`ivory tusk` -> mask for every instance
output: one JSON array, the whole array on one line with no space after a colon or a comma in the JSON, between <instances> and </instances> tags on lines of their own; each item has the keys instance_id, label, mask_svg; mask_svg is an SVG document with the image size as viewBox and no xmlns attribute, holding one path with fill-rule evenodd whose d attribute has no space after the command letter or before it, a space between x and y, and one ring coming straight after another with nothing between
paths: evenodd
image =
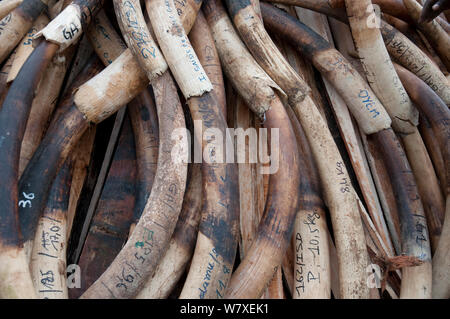
<instances>
[{"instance_id":1,"label":"ivory tusk","mask_svg":"<svg viewBox=\"0 0 450 319\"><path fill-rule=\"evenodd\" d=\"M20 147L34 92L40 80L40 75L46 68L50 60L58 46L42 44L35 49L24 65L16 80L12 84L4 101L0 114L0 138L2 139L0 156L3 160L0 166L0 171L5 184L11 187L4 187L0 192L0 197L4 204L4 208L0 217L2 229L1 230L1 243L4 249L1 253L6 259L4 263L13 262L14 258L23 258L23 253L27 254L22 245L22 239L19 234L19 225L17 224L18 208L18 194L17 190L18 172L18 167ZM29 273L28 265L25 262L25 269L16 267L7 270L6 274L10 273L9 276L14 276L14 272L23 273ZM2 291L0 294L5 293L14 295L15 291L15 287L6 287L10 292ZM29 193L26 193L27 200L35 196ZM11 247L16 250L13 257L11 254ZM31 292L25 292L25 295L31 296ZM21 92L26 92L25 96Z\"/></svg>"},{"instance_id":2,"label":"ivory tusk","mask_svg":"<svg viewBox=\"0 0 450 319\"><path fill-rule=\"evenodd\" d=\"M227 289L237 250L238 238L238 206L234 199L238 197L237 185L238 181L237 165L226 161L228 151L222 152L215 147L223 147L223 139L213 144L208 139L218 139L218 131L228 139L227 124L225 118L225 92L219 58L209 27L202 13L200 12L190 34L192 44L195 51L199 52L200 62L208 67L208 75L213 83L217 83L214 89L200 97L191 97L187 101L194 123L201 123L203 136L195 136L202 145L202 153L204 158L202 162L202 181L203 201L197 241L189 272L180 295L180 299L201 298L199 299L223 298Z\"/></svg>"},{"instance_id":3,"label":"ivory tusk","mask_svg":"<svg viewBox=\"0 0 450 319\"><path fill-rule=\"evenodd\" d=\"M387 248L387 254L393 257L394 251L378 197L366 158L362 149L361 139L359 132L351 118L349 111L343 100L339 94L328 80L324 78L324 83L329 96L330 103L341 133L346 145L346 149L348 153L366 204L372 220L381 237L384 244ZM296 10L299 17L310 27L319 34L333 46L333 42L330 28L325 17L317 13L306 10Z\"/></svg>"},{"instance_id":4,"label":"ivory tusk","mask_svg":"<svg viewBox=\"0 0 450 319\"><path fill-rule=\"evenodd\" d=\"M148 0L146 3L146 8L154 31L162 51L172 73L186 100L193 96L199 96L212 90L212 85L206 74L193 49L187 36L172 0Z\"/></svg>"},{"instance_id":5,"label":"ivory tusk","mask_svg":"<svg viewBox=\"0 0 450 319\"><path fill-rule=\"evenodd\" d=\"M183 144L176 155L179 160L174 162L171 154L162 150L173 150L176 142L171 139L171 135L175 129L184 127L184 118L174 84L170 79L170 75L166 72L161 77L156 79L153 85L158 109L160 145L159 146L158 165L152 190L143 213L133 232L125 245L108 268L80 298L126 298L134 297L144 285L146 280L154 271L164 251L168 245L181 209L182 200L185 190L187 164L182 160L188 146ZM164 111L162 109L162 100L165 100ZM170 198L170 205L167 204L166 200Z\"/></svg>"},{"instance_id":6,"label":"ivory tusk","mask_svg":"<svg viewBox=\"0 0 450 319\"><path fill-rule=\"evenodd\" d=\"M448 105L450 101L450 88L446 79L440 70L431 59L422 52L422 50L404 35L395 28L381 19L380 24L380 30L387 49L390 55L396 59L400 63L429 84L432 89L436 91ZM325 9L324 10L324 5L304 6L310 9L334 17L340 21L348 24L348 18L344 15L332 14Z\"/></svg>"},{"instance_id":7,"label":"ivory tusk","mask_svg":"<svg viewBox=\"0 0 450 319\"><path fill-rule=\"evenodd\" d=\"M140 65L145 71L149 80L151 81L167 70L167 64L158 47L152 37L146 25L139 0L129 0L125 1L121 0L114 0L114 8L121 31L125 41Z\"/></svg>"},{"instance_id":8,"label":"ivory tusk","mask_svg":"<svg viewBox=\"0 0 450 319\"><path fill-rule=\"evenodd\" d=\"M146 283L135 299L158 299L167 298L175 286L179 281L188 264L193 254L200 220L201 203L202 199L201 174L200 164L194 164L192 167L191 177L186 190L181 213L168 248L162 259L158 265L152 277Z\"/></svg>"},{"instance_id":9,"label":"ivory tusk","mask_svg":"<svg viewBox=\"0 0 450 319\"><path fill-rule=\"evenodd\" d=\"M19 5L21 4L23 0L3 0L0 4L0 20L2 19Z\"/></svg>"},{"instance_id":10,"label":"ivory tusk","mask_svg":"<svg viewBox=\"0 0 450 319\"><path fill-rule=\"evenodd\" d=\"M34 199L32 208L26 207L27 212L22 215L21 226L27 241L31 240L34 236L36 222L45 202L45 198L51 182L59 168L71 150L88 127L90 122L97 123L110 115L123 105L127 103L148 85L148 80L145 74L129 50L125 50L118 59L102 72L80 87L74 95L75 104L60 111L54 125L50 127L47 133L24 172L19 183L19 189L26 194L32 193L36 195ZM182 17L182 21L187 19ZM38 174L34 172L44 172Z\"/></svg>"},{"instance_id":11,"label":"ivory tusk","mask_svg":"<svg viewBox=\"0 0 450 319\"><path fill-rule=\"evenodd\" d=\"M387 48L390 54L401 64L427 83L443 100L450 107L450 86L446 78L435 64L412 42L405 36L397 30L382 20L380 30L383 36Z\"/></svg>"},{"instance_id":12,"label":"ivory tusk","mask_svg":"<svg viewBox=\"0 0 450 319\"><path fill-rule=\"evenodd\" d=\"M450 114L448 108L438 96L422 81L416 77L410 72L396 64L397 71L401 77L401 80L405 82L409 94L417 106L425 115L428 119L438 142L439 143L443 158L446 172L446 194L450 193L450 173L449 164L450 160L449 139L449 128Z\"/></svg>"},{"instance_id":13,"label":"ivory tusk","mask_svg":"<svg viewBox=\"0 0 450 319\"><path fill-rule=\"evenodd\" d=\"M388 112L392 120L392 127L398 132L407 134L412 133L414 128L418 123L418 113L413 106L395 71L386 48L383 42L381 33L377 27L367 25L372 11L368 12L367 8L372 4L370 0L357 1L351 0L346 0L347 13L354 42L369 83L377 96L381 101Z\"/></svg>"},{"instance_id":14,"label":"ivory tusk","mask_svg":"<svg viewBox=\"0 0 450 319\"><path fill-rule=\"evenodd\" d=\"M428 233L426 225L426 220L423 214L423 207L417 193L417 187L402 149L398 146L398 142L396 137L390 128L380 130L372 135L379 143L391 143L389 144L381 144L386 161L389 163L389 173L394 177L393 181L394 191L398 196L398 205L399 211L403 225L409 225L417 223L420 225L420 230L414 230L405 226L402 229L403 251L425 262L423 269L418 270L421 266L410 271L406 271L410 276L406 276L402 282L405 284L404 295L412 297L429 296L431 282L430 281L430 268L428 268L430 255L428 239ZM298 31L307 31L308 36L303 35L307 40L311 35L312 31L306 29L299 23L280 10L275 9L269 5L261 5L263 13L264 20L271 28L283 33L290 39L295 41L296 37L292 36L292 31L296 26ZM297 40L297 46L301 47L310 56L314 51L311 42L304 40L301 46L302 38L299 33ZM407 285L416 282L425 287L424 293L416 287L406 287ZM411 237L420 236L421 240L415 244ZM394 163L401 161L396 165L402 165L402 171L397 170L395 164ZM363 131L368 134L367 130L360 125ZM411 209L415 209L415 215L411 214ZM379 103L379 108L383 111L383 106ZM357 122L361 122L360 118L356 117ZM286 32L288 24L290 32ZM311 147L314 147L314 143L311 143ZM368 117L367 113L362 115ZM383 137L389 140L384 141ZM343 63L348 65L348 61ZM390 147L388 152L386 147Z\"/></svg>"},{"instance_id":15,"label":"ivory tusk","mask_svg":"<svg viewBox=\"0 0 450 319\"><path fill-rule=\"evenodd\" d=\"M422 10L422 6L414 0L402 0L409 13L419 29L424 33L436 51L447 69L450 69L450 38L448 33L434 20L430 22L426 23L419 23L418 21Z\"/></svg>"},{"instance_id":16,"label":"ivory tusk","mask_svg":"<svg viewBox=\"0 0 450 319\"><path fill-rule=\"evenodd\" d=\"M121 131L115 151L112 155L111 163L102 187L101 194L94 214L89 225L89 231L85 238L82 251L77 261L81 271L81 287L70 290L70 298L78 298L106 270L127 240L129 227L134 221L133 214L136 203L136 196L138 188L136 163L135 144L129 116L125 116Z\"/></svg>"},{"instance_id":17,"label":"ivory tusk","mask_svg":"<svg viewBox=\"0 0 450 319\"><path fill-rule=\"evenodd\" d=\"M427 149L433 163L434 168L438 177L439 181L441 192L444 196L446 193L446 175L444 162L440 146L436 138L430 123L428 119L423 115L421 115L419 121L419 130Z\"/></svg>"},{"instance_id":18,"label":"ivory tusk","mask_svg":"<svg viewBox=\"0 0 450 319\"><path fill-rule=\"evenodd\" d=\"M0 42L2 45L0 48L0 63L2 63L16 46L22 38L32 26L33 22L38 18L47 6L47 0L24 0L21 4L4 17L0 22L1 31L0 36Z\"/></svg>"},{"instance_id":19,"label":"ivory tusk","mask_svg":"<svg viewBox=\"0 0 450 319\"><path fill-rule=\"evenodd\" d=\"M41 14L34 22L32 27L28 30L26 34L21 40L19 44L16 48L16 52L14 60L12 64L10 72L8 74L7 83L11 83L16 77L19 71L28 57L34 49L32 42L34 36L36 32L37 32L44 27L49 23L49 19L46 14Z\"/></svg>"},{"instance_id":20,"label":"ivory tusk","mask_svg":"<svg viewBox=\"0 0 450 319\"><path fill-rule=\"evenodd\" d=\"M68 299L68 293L66 279L66 249L67 211L69 203L69 197L73 168L73 162L70 157L63 165L53 182L48 198L46 207L38 223L32 254L31 253L30 267L36 295L41 299Z\"/></svg>"},{"instance_id":21,"label":"ivory tusk","mask_svg":"<svg viewBox=\"0 0 450 319\"><path fill-rule=\"evenodd\" d=\"M326 201L332 213L332 220L335 227L336 235L340 243L338 246L341 251L340 275L346 279L341 281L341 295L345 298L363 298L368 297L368 290L364 282L364 270L367 263L367 257L366 248L364 242L364 235L356 200L353 190L350 186L347 191L342 192L337 185L342 181L341 177L348 181L348 176L339 153L326 125L313 102L308 95L303 102L293 105L295 111L309 139L318 167L325 193ZM351 221L345 221L335 213L345 206L346 211L351 213L346 216L354 216ZM268 5L261 2L261 7L264 21L271 16L264 13L265 9ZM344 231L351 224L351 238L360 238L354 241L344 237L348 236L348 230ZM351 242L355 244L351 249L345 247ZM329 162L336 163L330 166ZM321 132L320 137L316 132Z\"/></svg>"},{"instance_id":22,"label":"ivory tusk","mask_svg":"<svg viewBox=\"0 0 450 319\"><path fill-rule=\"evenodd\" d=\"M291 120L297 140L300 156L300 166L303 172L300 176L301 183L299 191L300 201L300 209L297 213L294 229L295 243L295 266L294 270L296 283L293 292L293 299L330 299L331 295L331 282L330 278L331 274L329 257L328 234L324 204L320 196L320 184L316 166L305 134L292 109L287 108L289 116Z\"/></svg>"},{"instance_id":23,"label":"ivory tusk","mask_svg":"<svg viewBox=\"0 0 450 319\"><path fill-rule=\"evenodd\" d=\"M279 150L271 150L280 153L280 160L286 164L279 168L277 172L270 177L268 196L264 213L257 236L247 255L233 275L226 293L227 298L239 297L252 298L258 297L263 293L266 286L281 263L284 251L286 251L292 231L291 223L294 218L294 214L298 204L294 194L298 187L298 179L291 180L283 185L285 190L283 194L274 194L271 189L277 185L285 174L291 174L295 176L298 172L295 137L290 126L280 125L283 118L287 122L287 116L279 99L275 93L267 83L273 83L259 67L248 52L233 29L232 25L220 3L209 0L203 8L213 35L222 64L228 74L233 74L231 80L240 93L242 89L239 84L244 83L256 91L260 89L269 93L261 104L257 104L253 98L245 99L248 105L255 105L254 110L267 108L260 105L268 102L269 109L266 113L266 124L268 128L279 127L281 138L285 141ZM250 63L246 67L250 72L235 69L227 63L227 59L231 59L237 55L242 56ZM270 228L273 223L280 221L278 233L271 232ZM270 260L261 260L263 250L271 256ZM256 79L251 75L258 71L262 76ZM253 276L258 277L258 281L250 280ZM266 237L271 237L270 243ZM228 51L232 56L227 56Z\"/></svg>"}]
</instances>

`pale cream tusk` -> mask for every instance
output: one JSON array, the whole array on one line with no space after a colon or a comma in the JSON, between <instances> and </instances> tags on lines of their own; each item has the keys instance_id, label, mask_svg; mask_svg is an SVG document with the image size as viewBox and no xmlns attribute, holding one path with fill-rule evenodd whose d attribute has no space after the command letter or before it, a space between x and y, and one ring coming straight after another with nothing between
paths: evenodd
<instances>
[{"instance_id":1,"label":"pale cream tusk","mask_svg":"<svg viewBox=\"0 0 450 319\"><path fill-rule=\"evenodd\" d=\"M20 4L21 4L23 0L2 0L0 4L0 20L2 19Z\"/></svg>"},{"instance_id":2,"label":"pale cream tusk","mask_svg":"<svg viewBox=\"0 0 450 319\"><path fill-rule=\"evenodd\" d=\"M113 3L118 22L123 36L127 45L130 49L141 67L145 70L150 81L159 76L167 70L168 66L163 56L148 29L146 25L139 0L115 0Z\"/></svg>"},{"instance_id":3,"label":"pale cream tusk","mask_svg":"<svg viewBox=\"0 0 450 319\"><path fill-rule=\"evenodd\" d=\"M283 92L278 86L254 60L237 34L228 16L221 16L219 20L215 21L214 25L209 24L211 29L224 72L228 78L233 78L233 83L235 83L235 88L242 98L247 101L254 101L248 106L257 115L262 116L269 109L271 101L276 97L273 88L279 92Z\"/></svg>"},{"instance_id":4,"label":"pale cream tusk","mask_svg":"<svg viewBox=\"0 0 450 319\"><path fill-rule=\"evenodd\" d=\"M32 21L29 21L20 11L20 7L17 7L3 18L0 22L0 26L2 30L0 34L0 43L3 43L0 47L0 63L2 63L16 46L32 25Z\"/></svg>"},{"instance_id":5,"label":"pale cream tusk","mask_svg":"<svg viewBox=\"0 0 450 319\"><path fill-rule=\"evenodd\" d=\"M380 30L382 34L387 50L395 60L415 74L429 85L441 98L450 107L450 87L448 82L444 75L431 59L410 40L404 35L383 20L381 20L381 26Z\"/></svg>"},{"instance_id":6,"label":"pale cream tusk","mask_svg":"<svg viewBox=\"0 0 450 319\"><path fill-rule=\"evenodd\" d=\"M135 299L158 299L167 298L183 274L192 256L198 229L198 225L200 221L200 214L202 198L201 175L200 164L193 164L191 177L186 190L182 211L173 235L166 253L158 265L153 275L148 280Z\"/></svg>"},{"instance_id":7,"label":"pale cream tusk","mask_svg":"<svg viewBox=\"0 0 450 319\"><path fill-rule=\"evenodd\" d=\"M150 83L145 73L140 67L130 50L126 50L111 64L107 68L80 87L74 96L74 101L78 108L90 122L98 123L108 117L118 109L130 101Z\"/></svg>"},{"instance_id":8,"label":"pale cream tusk","mask_svg":"<svg viewBox=\"0 0 450 319\"><path fill-rule=\"evenodd\" d=\"M388 175L380 173L379 169L384 168L381 158L374 158L370 151L366 135L365 134L360 127L359 129L361 133L360 135L363 150L367 159L368 164L372 173L372 177L375 184L377 193L384 213L389 231L390 238L395 249L395 252L401 252L399 234L399 233L395 231L395 224L391 217L392 216L397 216L397 208L394 200L390 200L393 196L389 195L392 193L392 187L387 190L382 186L386 185L390 187L389 181L385 178L378 178L382 176L386 177ZM360 74L364 74L361 63L347 52L354 52L354 45L349 27L349 26L335 19L330 19L330 26L332 30L336 46L344 56L357 70Z\"/></svg>"},{"instance_id":9,"label":"pale cream tusk","mask_svg":"<svg viewBox=\"0 0 450 319\"><path fill-rule=\"evenodd\" d=\"M146 2L146 8L154 31L162 51L172 73L185 98L196 96L200 96L204 93L208 92L212 90L212 85L208 77L198 59L193 49L187 36L172 0L151 0Z\"/></svg>"},{"instance_id":10,"label":"pale cream tusk","mask_svg":"<svg viewBox=\"0 0 450 319\"><path fill-rule=\"evenodd\" d=\"M354 42L365 71L368 81L377 96L383 104L392 119L392 126L397 132L401 132L407 134L412 133L414 128L418 123L418 112L412 104L401 82L396 73L384 43L379 29L376 25L376 21L369 20L376 14L372 10L368 10L372 4L370 0L345 0L351 30ZM372 26L369 21L373 21Z\"/></svg>"},{"instance_id":11,"label":"pale cream tusk","mask_svg":"<svg viewBox=\"0 0 450 319\"><path fill-rule=\"evenodd\" d=\"M34 40L42 36L48 41L59 45L59 52L61 52L72 44L76 42L83 32L82 27L82 8L78 5L74 3L71 3L49 23L46 27L42 29L34 35Z\"/></svg>"},{"instance_id":12,"label":"pale cream tusk","mask_svg":"<svg viewBox=\"0 0 450 319\"><path fill-rule=\"evenodd\" d=\"M288 97L289 103L293 104L302 101L309 92L311 90L304 81L292 68L282 56L265 30L261 20L256 18L256 14L252 6L247 6L239 11L232 19L237 30L246 44L249 50L254 55L258 54L261 58L257 61L272 79L281 87ZM260 47L266 47L265 52L261 52Z\"/></svg>"},{"instance_id":13,"label":"pale cream tusk","mask_svg":"<svg viewBox=\"0 0 450 319\"><path fill-rule=\"evenodd\" d=\"M340 298L368 298L369 290L366 283L367 252L363 228L355 193L350 183L350 178L334 141L326 124L309 96L303 103L295 105L294 110L306 133L318 167L325 198L325 202L329 209L331 214L338 258L340 285Z\"/></svg>"},{"instance_id":14,"label":"pale cream tusk","mask_svg":"<svg viewBox=\"0 0 450 319\"><path fill-rule=\"evenodd\" d=\"M2 246L4 247L0 247L0 278L2 278L0 285L0 299L16 299L25 298L32 299L37 298L31 277L30 271L24 271L24 269L28 269L28 259L23 248L11 247Z\"/></svg>"}]
</instances>

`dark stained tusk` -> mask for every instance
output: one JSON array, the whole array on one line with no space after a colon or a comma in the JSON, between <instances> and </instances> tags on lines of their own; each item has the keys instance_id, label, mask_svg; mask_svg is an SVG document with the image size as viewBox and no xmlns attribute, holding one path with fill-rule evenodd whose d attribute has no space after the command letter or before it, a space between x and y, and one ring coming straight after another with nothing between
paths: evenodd
<instances>
[{"instance_id":1,"label":"dark stained tusk","mask_svg":"<svg viewBox=\"0 0 450 319\"><path fill-rule=\"evenodd\" d=\"M346 20L347 16L344 7L333 7L330 1L326 0L262 0L266 2L279 3L289 5L296 6L320 12L326 15L334 18L341 21Z\"/></svg>"},{"instance_id":2,"label":"dark stained tusk","mask_svg":"<svg viewBox=\"0 0 450 319\"><path fill-rule=\"evenodd\" d=\"M130 298L136 295L145 283L146 279L153 273L164 251L168 245L181 209L182 200L185 189L187 164L181 160L173 162L172 153L165 150L173 150L177 144L171 137L175 129L184 128L184 118L175 85L166 71L162 76L154 80L154 90L158 112L160 142L159 146L158 165L151 193L143 213L139 221L125 245L108 268L87 291L80 298ZM175 158L183 159L183 155L187 150L187 145L179 145Z\"/></svg>"},{"instance_id":3,"label":"dark stained tusk","mask_svg":"<svg viewBox=\"0 0 450 319\"><path fill-rule=\"evenodd\" d=\"M130 115L132 125L135 139L136 149L137 168L138 172L137 177L138 192L134 212L133 221L134 227L138 221L146 204L152 188L156 172L157 166L159 142L159 132L157 111L149 90L145 90L128 105L128 111Z\"/></svg>"},{"instance_id":4,"label":"dark stained tusk","mask_svg":"<svg viewBox=\"0 0 450 319\"><path fill-rule=\"evenodd\" d=\"M441 192L438 179L434 169L431 160L418 129L414 133L402 136L400 134L406 154L415 178L419 193L425 212L429 233L432 254L438 245L445 213L445 198ZM404 83L405 88L408 85Z\"/></svg>"},{"instance_id":5,"label":"dark stained tusk","mask_svg":"<svg viewBox=\"0 0 450 319\"><path fill-rule=\"evenodd\" d=\"M22 196L28 197L22 202L18 201L17 185L18 179L18 168L20 149L22 140L34 93L40 80L40 76L46 68L51 59L58 47L57 45L41 42L27 60L9 90L0 112L0 159L2 159L0 166L0 174L4 182L8 187L3 187L0 193L0 198L4 205L0 216L1 236L0 243L2 247L2 253L7 253L8 250L13 249L21 252L17 257L25 253L18 223L18 205L27 206L31 204L30 200L35 196L29 192ZM11 299L16 293L15 287L9 287L7 282L4 293L9 290ZM12 268L6 271L18 272L23 271L28 273L28 265L27 268L22 270ZM31 295L31 291L24 294ZM17 291L19 295L24 292ZM17 286L19 290L21 286Z\"/></svg>"},{"instance_id":6,"label":"dark stained tusk","mask_svg":"<svg viewBox=\"0 0 450 319\"><path fill-rule=\"evenodd\" d=\"M443 158L442 153L439 142L436 138L432 127L429 121L425 115L421 114L419 122L419 130L427 149L429 155L433 163L434 168L438 177L440 186L441 193L445 196L446 192L446 171Z\"/></svg>"},{"instance_id":7,"label":"dark stained tusk","mask_svg":"<svg viewBox=\"0 0 450 319\"><path fill-rule=\"evenodd\" d=\"M269 129L278 128L280 137L283 141L280 145L278 150L281 164L278 171L270 176L268 193L264 213L260 222L257 235L244 259L233 274L226 294L226 298L254 298L261 295L281 263L284 254L288 246L292 234L295 217L298 207L299 199L297 195L300 183L298 178L291 178L301 173L298 162L298 152L294 134L284 107L280 100L276 97L266 113L266 120L263 126Z\"/></svg>"},{"instance_id":8,"label":"dark stained tusk","mask_svg":"<svg viewBox=\"0 0 450 319\"><path fill-rule=\"evenodd\" d=\"M180 299L199 299L224 298L231 275L237 250L238 238L238 217L239 208L235 200L238 196L238 179L237 164L226 162L226 152L222 151L224 144L224 137L228 138L227 133L225 93L220 62L208 24L202 13L199 13L191 33L190 38L194 49L200 58L200 63L208 67L207 72L211 82L216 84L212 91L204 94L200 97L192 97L187 100L192 117L196 125L201 125L202 136L198 136L196 132L194 137L202 146L202 154L206 154L207 158L203 156L201 168L202 172L202 182L203 202L198 236L192 261L187 278L180 295ZM216 140L215 146L209 139ZM221 137L216 135L220 131Z\"/></svg>"},{"instance_id":9,"label":"dark stained tusk","mask_svg":"<svg viewBox=\"0 0 450 319\"><path fill-rule=\"evenodd\" d=\"M427 118L433 130L435 136L440 146L444 162L444 166L446 171L446 194L450 194L450 149L449 145L450 137L450 112L448 108L438 96L421 80L404 68L398 65L395 65L397 72L404 83L409 95L415 104Z\"/></svg>"},{"instance_id":10,"label":"dark stained tusk","mask_svg":"<svg viewBox=\"0 0 450 319\"><path fill-rule=\"evenodd\" d=\"M244 92L244 97L248 105L252 105L258 115L265 114L266 120L264 124L265 128L279 128L279 137L284 142L280 144L279 149L272 149L273 154L278 153L281 164L277 171L270 176L268 195L264 212L256 237L246 256L232 276L226 294L226 298L253 298L261 296L280 264L289 243L293 228L293 223L298 206L298 199L296 195L299 187L299 178L287 178L288 175L295 176L299 174L297 145L293 132L286 113L280 99L272 88L277 87L260 68L253 59L234 31L230 20L228 19L224 9L218 1L207 1L204 11L213 34L222 64L233 83L239 92L243 91L241 84L248 82L253 91L265 90L268 94L265 98L258 101L251 98L251 92ZM245 69L238 70L239 64L235 70L235 65L228 63L227 59L233 60L235 56L239 56L248 63ZM303 93L298 89L292 91L292 99L301 98ZM258 78L254 78L251 74L261 74ZM262 258L266 254L272 258ZM270 134L275 134L273 129ZM254 105L256 101L260 105ZM227 55L228 51L231 55Z\"/></svg>"},{"instance_id":11,"label":"dark stained tusk","mask_svg":"<svg viewBox=\"0 0 450 319\"><path fill-rule=\"evenodd\" d=\"M327 15L338 19L339 20L344 19L348 19L345 10L345 0L264 0L267 2L280 3L306 8L315 11L319 11ZM400 19L406 22L413 22L409 15L401 0L373 0L372 4L380 6L381 11L395 17Z\"/></svg>"},{"instance_id":12,"label":"dark stained tusk","mask_svg":"<svg viewBox=\"0 0 450 319\"><path fill-rule=\"evenodd\" d=\"M419 23L420 15L422 10L422 6L414 0L403 0L404 4L413 20L416 22L416 26L424 33L431 44L436 51L439 56L447 69L450 69L450 37L448 33L444 30L436 20L433 20L429 22Z\"/></svg>"},{"instance_id":13,"label":"dark stained tusk","mask_svg":"<svg viewBox=\"0 0 450 319\"><path fill-rule=\"evenodd\" d=\"M400 222L400 226L402 245L402 254L414 257L419 261L419 265L406 267L402 268L401 294L400 298L414 299L431 298L431 259L430 242L423 206L419 196L415 180L407 159L395 134L391 129L387 129L371 136L380 146L384 161L389 173L397 203Z\"/></svg>"},{"instance_id":14,"label":"dark stained tusk","mask_svg":"<svg viewBox=\"0 0 450 319\"><path fill-rule=\"evenodd\" d=\"M33 74L33 67L27 67L28 63L34 63L32 57L38 54L42 55L41 59L45 58L45 63L39 62L38 68L44 68L38 72L43 72L50 60L57 52L63 50L75 42L81 33L83 28L86 28L92 17L98 10L99 1L95 0L89 1L75 0L44 28L35 35L35 38L44 35L45 39L38 39L39 44L27 60L21 69L26 75L28 81L36 81L33 88L25 88L30 97L22 101L26 107L26 118L28 118L32 100L31 95L37 86L39 77ZM25 178L27 185L19 184L19 216L22 234L24 238L25 249L28 256L29 255L37 221L40 213L46 202L47 192L58 169L65 159L65 156L55 167L48 177L51 177L38 185L32 184L33 180L44 177L34 173L29 179ZM64 39L60 41L61 37L60 32L62 29L67 31L71 23L80 25L71 31L71 36L63 37ZM70 134L64 131L59 137L67 142L70 140ZM20 85L19 75L23 73L21 71L11 87L15 86L16 81ZM41 192L35 192L29 189L35 187L39 187ZM16 138L22 139L24 133L20 133ZM78 117L80 126L84 116ZM22 204L34 200L33 204L30 202L29 206ZM26 229L23 228L24 224L22 220L26 220ZM58 154L53 154L53 159L56 160ZM31 207L37 203L37 209ZM37 213L29 214L30 210ZM4 103L6 103L9 97L7 97ZM33 199L28 198L32 195ZM53 36L59 34L56 38ZM26 72L32 70L29 74ZM8 95L12 93L11 89Z\"/></svg>"},{"instance_id":15,"label":"dark stained tusk","mask_svg":"<svg viewBox=\"0 0 450 319\"><path fill-rule=\"evenodd\" d=\"M426 23L436 18L444 11L450 9L450 1L446 0L427 0L423 6L418 23Z\"/></svg>"},{"instance_id":16,"label":"dark stained tusk","mask_svg":"<svg viewBox=\"0 0 450 319\"><path fill-rule=\"evenodd\" d=\"M428 85L412 73L398 64L394 64L395 68L409 95L414 103L427 117L432 126L433 131L440 146L441 153L446 155L444 165L448 171L449 159L449 144L450 131L447 124L450 119L450 113L447 106L443 102ZM445 213L445 197L443 197L438 184L436 176L428 176L432 174L428 172L420 176L416 176L416 179L427 216L432 247L434 252L438 244ZM426 167L433 169L431 161L426 153L422 151L424 149L423 142L417 131L412 137L406 136L403 137L405 148L410 147L416 149L413 154L417 161L416 165L412 159L409 160L415 174ZM410 138L414 139L410 142L406 140Z\"/></svg>"},{"instance_id":17,"label":"dark stained tusk","mask_svg":"<svg viewBox=\"0 0 450 319\"><path fill-rule=\"evenodd\" d=\"M89 232L86 237L81 254L77 263L80 267L81 271L81 285L80 289L70 289L70 298L78 298L105 271L127 240L129 228L133 221L133 215L135 204L137 189L136 176L137 178L135 146L134 139L129 116L125 116L120 135L110 166L107 176L103 185L102 192L98 202L95 214L91 220Z\"/></svg>"},{"instance_id":18,"label":"dark stained tusk","mask_svg":"<svg viewBox=\"0 0 450 319\"><path fill-rule=\"evenodd\" d=\"M60 93L67 70L70 65L76 49L74 45L68 49L55 55L50 62L45 72L42 76L38 90L32 104L21 146L19 168L19 178L39 144L46 130ZM9 80L13 80L25 60L32 51L34 49L32 43L35 34L48 24L48 18L43 13L35 22L33 26L28 32L17 49L17 53L24 52L23 56L14 60L13 67L18 59L17 72L7 75ZM58 11L53 10L53 14L58 15ZM52 8L58 7L55 4Z\"/></svg>"}]
</instances>

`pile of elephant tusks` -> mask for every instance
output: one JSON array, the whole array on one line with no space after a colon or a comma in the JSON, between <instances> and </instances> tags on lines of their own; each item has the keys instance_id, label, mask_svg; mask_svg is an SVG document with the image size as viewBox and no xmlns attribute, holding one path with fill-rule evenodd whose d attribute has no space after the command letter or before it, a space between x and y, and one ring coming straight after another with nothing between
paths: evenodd
<instances>
[{"instance_id":1,"label":"pile of elephant tusks","mask_svg":"<svg viewBox=\"0 0 450 319\"><path fill-rule=\"evenodd\" d=\"M450 299L450 1L446 0L147 0L1 0L0 7L0 299L128 298L149 299L257 299Z\"/></svg>"}]
</instances>

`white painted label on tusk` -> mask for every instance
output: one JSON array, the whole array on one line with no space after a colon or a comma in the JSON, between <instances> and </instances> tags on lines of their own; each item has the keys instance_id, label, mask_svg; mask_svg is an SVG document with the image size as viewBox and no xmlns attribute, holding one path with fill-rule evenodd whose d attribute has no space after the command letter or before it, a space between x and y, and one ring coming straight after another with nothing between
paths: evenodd
<instances>
[{"instance_id":1,"label":"white painted label on tusk","mask_svg":"<svg viewBox=\"0 0 450 319\"><path fill-rule=\"evenodd\" d=\"M148 10L151 22L159 44L175 79L186 99L193 96L200 96L204 93L212 90L212 85L197 56L189 41L181 23L176 9L172 0L151 0Z\"/></svg>"},{"instance_id":2,"label":"white painted label on tusk","mask_svg":"<svg viewBox=\"0 0 450 319\"><path fill-rule=\"evenodd\" d=\"M71 4L65 9L43 29L37 33L34 37L35 39L42 36L48 41L59 45L59 51L62 51L76 41L82 33L81 14L81 9L76 4Z\"/></svg>"}]
</instances>

